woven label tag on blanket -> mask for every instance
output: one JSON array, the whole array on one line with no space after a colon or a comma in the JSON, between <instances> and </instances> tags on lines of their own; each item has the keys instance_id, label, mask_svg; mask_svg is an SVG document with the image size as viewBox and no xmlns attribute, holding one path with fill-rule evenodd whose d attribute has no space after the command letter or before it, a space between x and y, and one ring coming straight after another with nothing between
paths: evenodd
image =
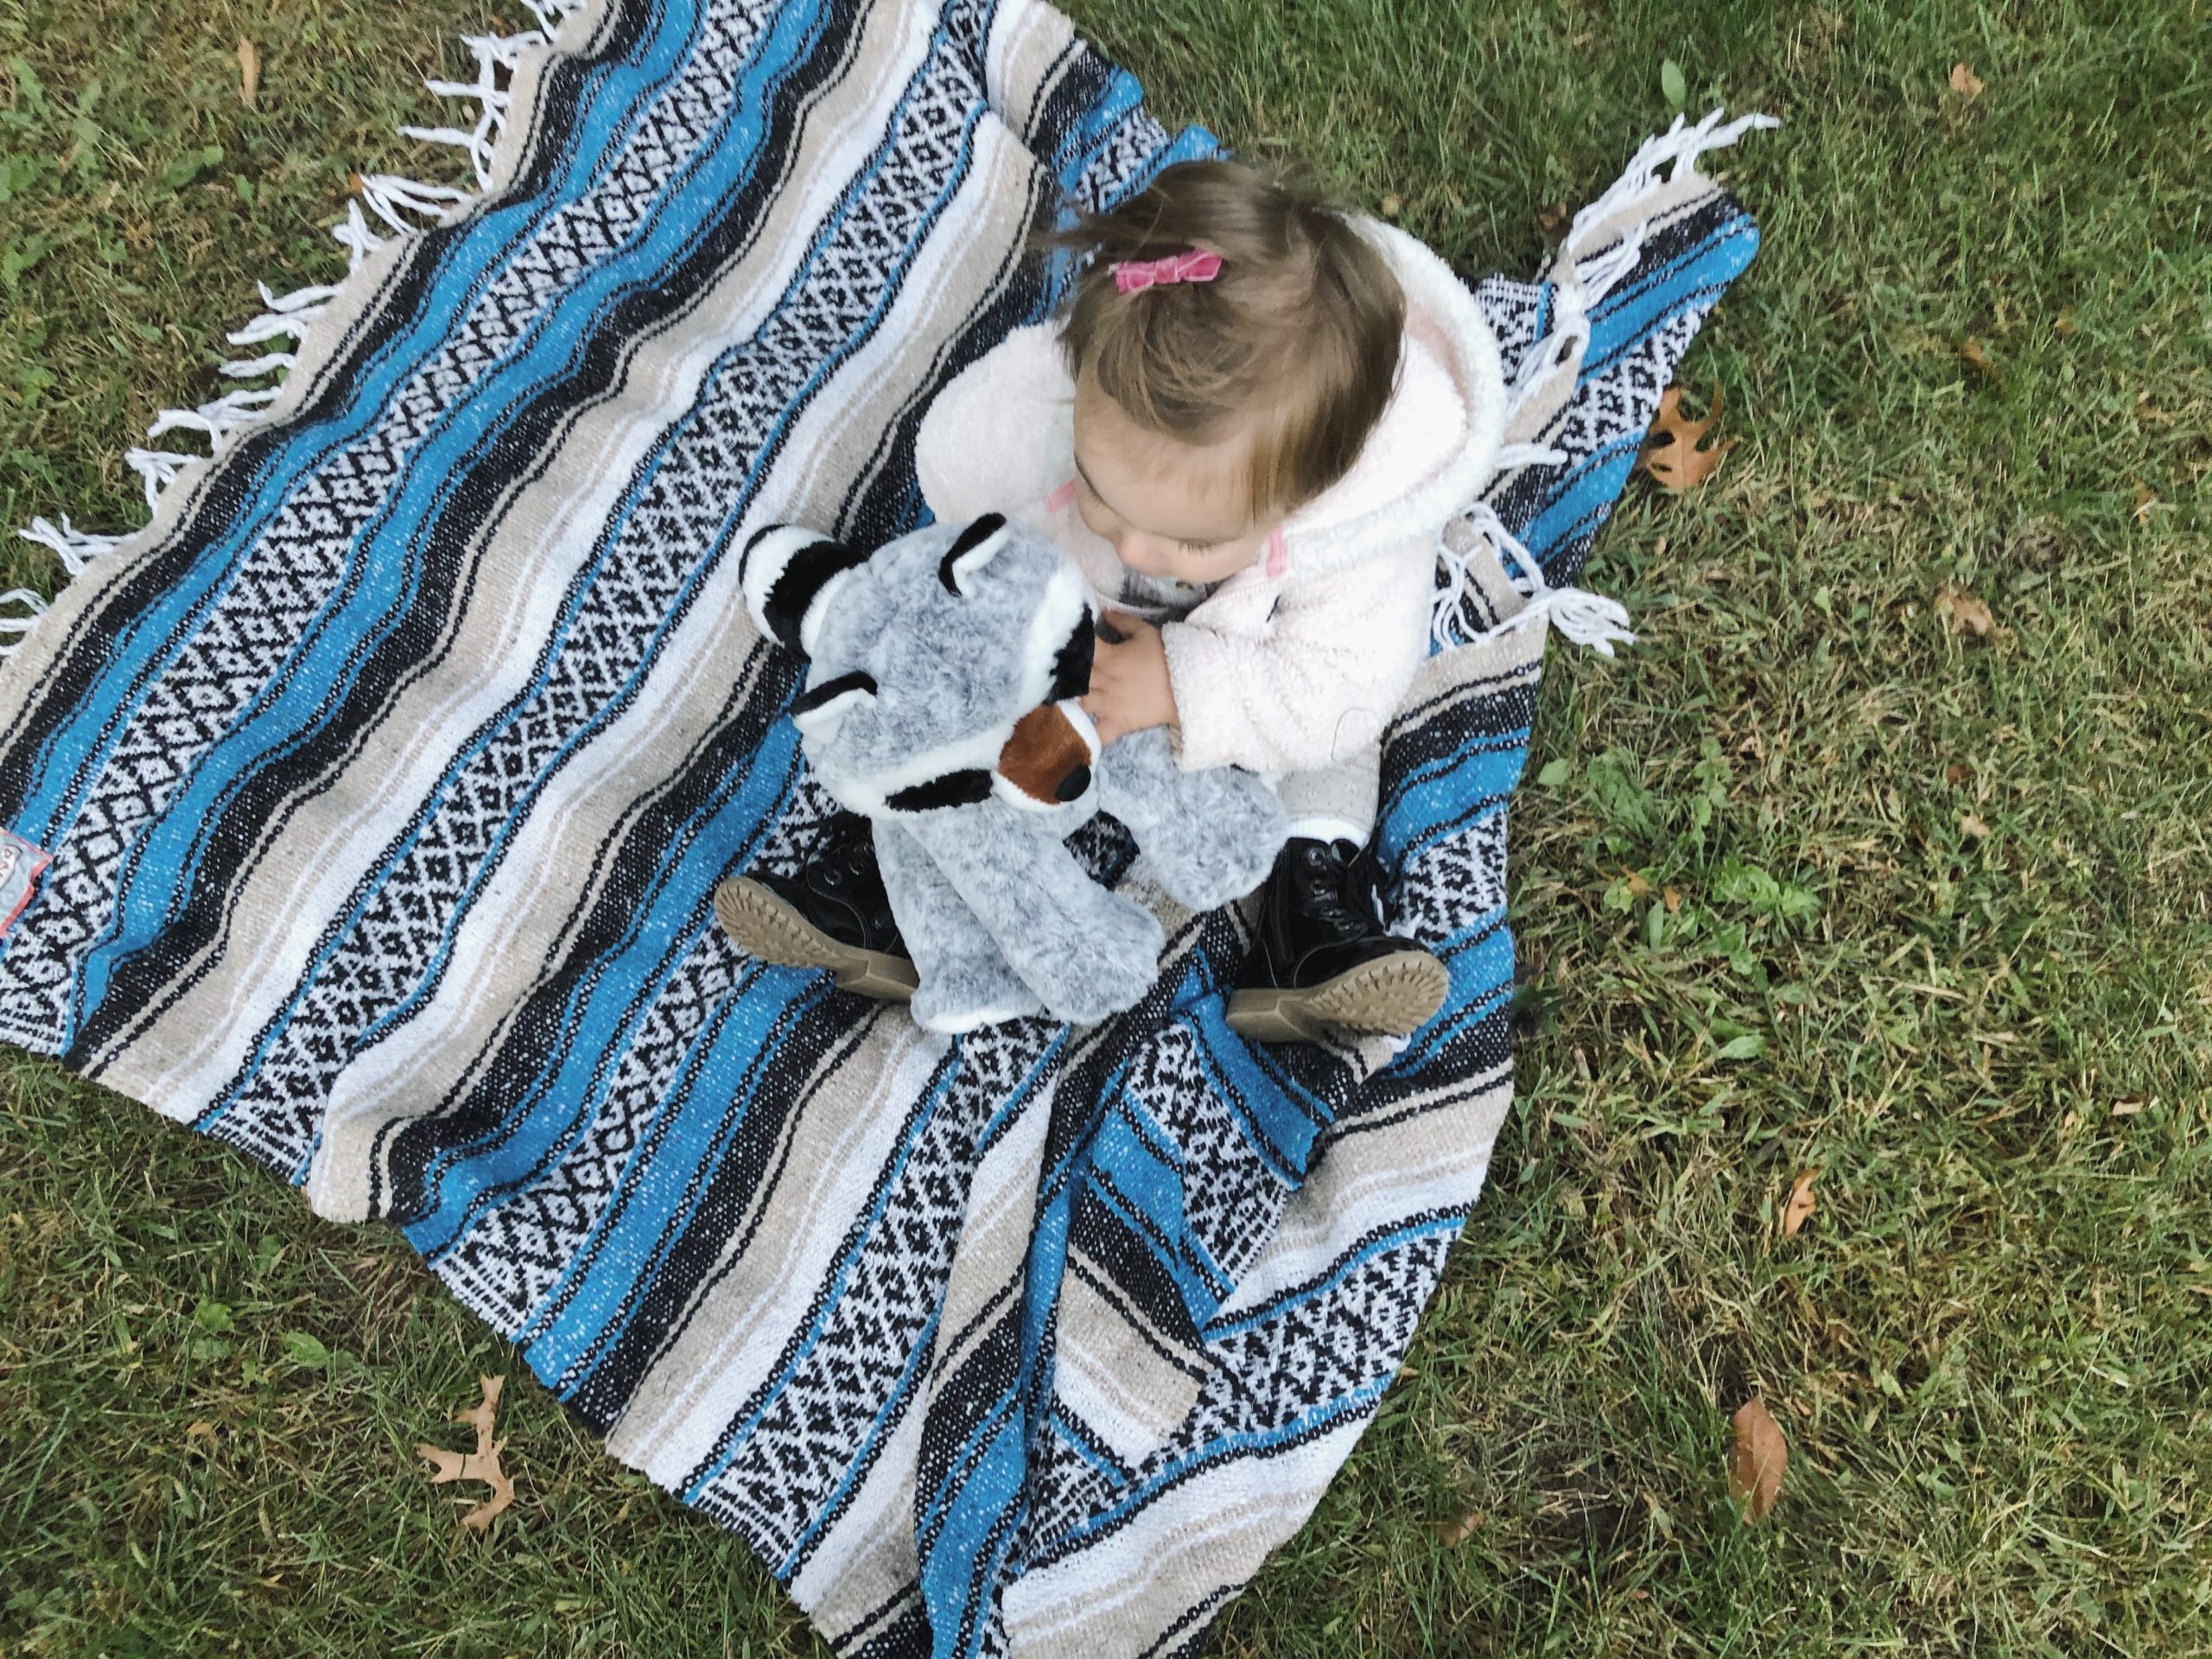
<instances>
[{"instance_id":1,"label":"woven label tag on blanket","mask_svg":"<svg viewBox=\"0 0 2212 1659\"><path fill-rule=\"evenodd\" d=\"M37 845L10 831L0 830L0 936L4 936L27 906L38 878L51 861L51 855Z\"/></svg>"}]
</instances>

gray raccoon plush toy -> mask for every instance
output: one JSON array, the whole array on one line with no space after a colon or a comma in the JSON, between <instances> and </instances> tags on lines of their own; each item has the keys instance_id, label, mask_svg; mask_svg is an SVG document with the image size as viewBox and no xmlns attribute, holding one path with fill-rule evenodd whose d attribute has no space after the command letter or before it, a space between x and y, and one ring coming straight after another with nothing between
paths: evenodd
<instances>
[{"instance_id":1,"label":"gray raccoon plush toy","mask_svg":"<svg viewBox=\"0 0 2212 1659\"><path fill-rule=\"evenodd\" d=\"M1242 770L1182 771L1161 728L1132 734L1103 749L1077 700L1089 688L1095 620L1077 569L1048 539L992 513L966 525L927 526L866 555L795 526L768 526L747 543L741 575L747 606L762 634L808 659L807 686L791 709L806 758L823 787L844 806L869 818L886 889L919 980L912 1010L921 1026L952 1033L1041 1011L1071 1023L1090 1024L1135 1005L1154 983L1165 936L1149 909L1090 880L1063 842L1100 810L1126 825L1166 893L1195 911L1240 899L1265 880L1286 837L1286 819L1269 787Z\"/></svg>"}]
</instances>

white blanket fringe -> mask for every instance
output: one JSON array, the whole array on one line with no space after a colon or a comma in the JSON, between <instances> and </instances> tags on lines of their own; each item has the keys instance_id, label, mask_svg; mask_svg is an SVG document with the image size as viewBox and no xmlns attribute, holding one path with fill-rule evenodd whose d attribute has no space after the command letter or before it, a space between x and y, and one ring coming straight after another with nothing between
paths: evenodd
<instances>
[{"instance_id":1,"label":"white blanket fringe","mask_svg":"<svg viewBox=\"0 0 2212 1659\"><path fill-rule=\"evenodd\" d=\"M1453 522L1465 524L1478 547L1487 547L1510 583L1526 602L1519 608L1471 639L1462 639L1456 632L1460 607L1475 578L1468 563L1476 549L1461 551L1440 535L1439 558L1448 575L1447 585L1438 593L1432 615L1432 638L1440 651L1497 640L1526 627L1548 624L1571 642L1587 645L1606 658L1613 657L1615 645L1636 643L1628 611L1618 601L1574 586L1554 588L1548 584L1535 556L1506 528L1489 503L1481 501Z\"/></svg>"},{"instance_id":2,"label":"white blanket fringe","mask_svg":"<svg viewBox=\"0 0 2212 1659\"><path fill-rule=\"evenodd\" d=\"M167 488L184 466L188 464L196 457L165 451L133 448L125 451L124 462L140 475L149 516L157 510L160 493Z\"/></svg>"},{"instance_id":3,"label":"white blanket fringe","mask_svg":"<svg viewBox=\"0 0 2212 1659\"><path fill-rule=\"evenodd\" d=\"M0 607L18 603L26 608L28 614L18 616L0 615L0 634L15 636L0 644L0 660L12 656L22 642L22 636L28 633L45 614L48 607L47 601L33 590L18 587L0 594Z\"/></svg>"},{"instance_id":4,"label":"white blanket fringe","mask_svg":"<svg viewBox=\"0 0 2212 1659\"><path fill-rule=\"evenodd\" d=\"M57 524L42 517L35 518L29 527L17 530L18 538L47 547L56 554L71 578L82 574L90 560L112 550L124 537L78 531L65 513Z\"/></svg>"},{"instance_id":5,"label":"white blanket fringe","mask_svg":"<svg viewBox=\"0 0 2212 1659\"><path fill-rule=\"evenodd\" d=\"M548 44L563 22L584 0L519 0L538 25L512 35L492 34L461 36L477 68L474 81L427 80L424 85L437 97L476 102L480 112L470 128L401 126L401 135L466 150L474 177L474 190L387 175L367 175L332 236L349 251L349 272L393 238L421 228L407 216L440 223L478 201L492 182L497 143L504 132L511 101L506 85L527 49ZM162 409L147 431L149 439L193 430L207 436L212 454L219 454L238 431L258 422L280 393L277 385L237 389L192 410ZM302 342L340 290L335 284L312 284L280 296L261 283L262 313L226 336L231 345ZM70 579L83 574L89 561L110 551L127 537L79 531L63 515L58 523L37 517L18 536L55 553ZM157 511L162 493L197 455L135 446L125 452L124 463L139 475L149 517ZM0 658L9 656L46 611L46 601L32 590L20 588L0 595L0 607L22 604L29 613L0 618ZM218 372L228 380L254 380L288 374L298 363L296 350L278 349L223 361ZM372 229L364 205L390 232Z\"/></svg>"},{"instance_id":6,"label":"white blanket fringe","mask_svg":"<svg viewBox=\"0 0 2212 1659\"><path fill-rule=\"evenodd\" d=\"M1724 124L1718 107L1692 127L1679 115L1667 131L1644 142L1613 186L1577 213L1563 245L1560 264L1573 277L1554 283L1552 330L1526 350L1508 391L1506 425L1548 392L1555 377L1576 373L1590 340L1589 312L1637 264L1658 194L1696 173L1700 156L1732 144L1746 131L1778 127L1779 119L1762 113L1746 114ZM1439 558L1446 579L1433 603L1431 637L1439 652L1492 641L1525 627L1547 624L1567 639L1611 658L1616 645L1635 643L1629 612L1617 601L1577 587L1551 588L1533 555L1510 532L1486 502L1477 501L1454 518L1479 546L1487 546L1508 581L1527 602L1512 614L1472 637L1460 633L1460 608L1475 581L1467 562L1474 550L1455 549L1442 531L1438 537ZM1493 479L1527 466L1562 464L1565 454L1539 442L1520 442L1500 447ZM1610 226L1632 213L1626 228L1599 245Z\"/></svg>"},{"instance_id":7,"label":"white blanket fringe","mask_svg":"<svg viewBox=\"0 0 2212 1659\"><path fill-rule=\"evenodd\" d=\"M548 37L543 30L529 30L515 35L462 35L462 42L477 60L477 77L472 83L431 79L423 84L435 96L478 102L481 111L473 128L401 126L400 134L426 142L459 147L467 151L480 192L490 188L497 141L504 131L511 96L500 81L500 73L516 69L524 48L544 43Z\"/></svg>"}]
</instances>

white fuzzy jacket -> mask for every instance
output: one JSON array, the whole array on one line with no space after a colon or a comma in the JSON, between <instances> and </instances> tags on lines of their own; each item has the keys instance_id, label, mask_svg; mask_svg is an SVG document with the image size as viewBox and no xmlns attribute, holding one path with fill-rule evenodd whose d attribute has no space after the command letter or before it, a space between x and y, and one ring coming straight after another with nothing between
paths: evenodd
<instances>
[{"instance_id":1,"label":"white fuzzy jacket","mask_svg":"<svg viewBox=\"0 0 2212 1659\"><path fill-rule=\"evenodd\" d=\"M1397 386L1351 473L1283 521L1258 563L1235 575L1163 633L1185 768L1234 764L1268 772L1319 769L1351 757L1378 737L1427 652L1438 533L1491 477L1506 403L1496 342L1471 295L1436 255L1408 234L1369 219L1353 221L1386 255L1406 294L1407 323ZM1051 324L1020 329L947 385L926 414L917 437L917 468L924 498L940 520L963 520L995 510L1049 534L1075 557L1102 602L1121 593L1122 570L1109 545L1084 525L1074 502L1071 383Z\"/></svg>"}]
</instances>

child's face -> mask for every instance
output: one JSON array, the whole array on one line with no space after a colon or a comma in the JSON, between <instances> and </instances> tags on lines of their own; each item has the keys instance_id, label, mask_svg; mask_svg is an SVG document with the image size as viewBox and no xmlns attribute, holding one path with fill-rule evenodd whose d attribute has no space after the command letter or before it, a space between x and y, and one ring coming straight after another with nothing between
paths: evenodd
<instances>
[{"instance_id":1,"label":"child's face","mask_svg":"<svg viewBox=\"0 0 2212 1659\"><path fill-rule=\"evenodd\" d=\"M1146 575L1209 584L1224 580L1257 560L1274 524L1251 519L1244 477L1249 435L1242 430L1219 442L1204 445L1181 442L1137 426L1085 373L1077 385L1074 410L1074 448L1077 478L1077 505L1084 524L1112 545L1123 567Z\"/></svg>"}]
</instances>

